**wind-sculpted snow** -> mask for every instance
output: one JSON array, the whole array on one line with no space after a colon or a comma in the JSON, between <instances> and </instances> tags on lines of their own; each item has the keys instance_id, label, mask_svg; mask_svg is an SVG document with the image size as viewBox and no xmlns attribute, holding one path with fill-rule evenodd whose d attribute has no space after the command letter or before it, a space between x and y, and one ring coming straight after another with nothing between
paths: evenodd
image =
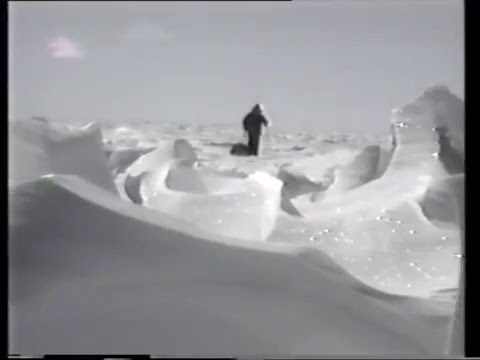
<instances>
[{"instance_id":1,"label":"wind-sculpted snow","mask_svg":"<svg viewBox=\"0 0 480 360\"><path fill-rule=\"evenodd\" d=\"M304 174L291 169L285 167L281 167L276 177L283 181L284 185L283 189L286 195L290 198L294 198L298 196L306 193L317 192L326 190L329 186L331 182L325 181L324 183L320 182L316 182L310 179Z\"/></svg>"},{"instance_id":2,"label":"wind-sculpted snow","mask_svg":"<svg viewBox=\"0 0 480 360\"><path fill-rule=\"evenodd\" d=\"M452 197L457 207L456 216L456 222L461 232L461 260L458 293L454 315L453 315L449 329L446 351L447 355L459 357L465 356L465 339L464 335L465 325L464 319L465 315L464 299L465 293L465 266L464 259L466 254L465 249L465 179L461 176L450 178L450 183L446 183L445 186L451 190Z\"/></svg>"},{"instance_id":3,"label":"wind-sculpted snow","mask_svg":"<svg viewBox=\"0 0 480 360\"><path fill-rule=\"evenodd\" d=\"M425 216L433 223L438 226L450 226L457 223L457 212L458 210L454 195L458 191L456 188L463 185L465 174L457 174L455 175L441 178L433 181L421 199L419 199L419 203Z\"/></svg>"},{"instance_id":4,"label":"wind-sculpted snow","mask_svg":"<svg viewBox=\"0 0 480 360\"><path fill-rule=\"evenodd\" d=\"M142 156L127 169L127 173L131 175L137 175L145 171L153 170L157 167L173 159L183 160L188 161L192 164L196 162L198 158L193 148L187 140L183 139L178 139L173 141L169 141L160 146L155 150L147 154Z\"/></svg>"},{"instance_id":5,"label":"wind-sculpted snow","mask_svg":"<svg viewBox=\"0 0 480 360\"><path fill-rule=\"evenodd\" d=\"M108 169L102 146L102 131L95 123L91 123L80 129L68 131L53 128L46 122L29 120L31 121L15 121L9 123L9 185L12 186L37 179L42 175L51 174L72 174L77 175L103 188L116 193L116 189L111 172Z\"/></svg>"},{"instance_id":6,"label":"wind-sculpted snow","mask_svg":"<svg viewBox=\"0 0 480 360\"><path fill-rule=\"evenodd\" d=\"M123 185L124 191L127 196L133 203L141 205L143 204L143 199L140 190L142 182L148 173L149 172L145 171L137 175L127 175L124 180Z\"/></svg>"},{"instance_id":7,"label":"wind-sculpted snow","mask_svg":"<svg viewBox=\"0 0 480 360\"><path fill-rule=\"evenodd\" d=\"M464 143L465 121L465 109L463 101L455 95L451 93L446 86L435 86L426 90L424 93L407 111L422 111L427 108L432 110L435 114L432 125L435 127L439 127L448 129L448 136L451 141L453 147L464 156L465 147Z\"/></svg>"},{"instance_id":8,"label":"wind-sculpted snow","mask_svg":"<svg viewBox=\"0 0 480 360\"><path fill-rule=\"evenodd\" d=\"M292 199L292 203L304 218L305 240L312 239L323 249L334 255L338 262L352 273L372 285L388 291L413 293L426 295L441 288L457 287L460 260L453 255L460 251L459 230L453 217L455 209L448 195L450 191L438 185L436 180L449 175L439 155L438 133L433 128L438 121L436 107L423 101L423 97L414 103L394 112L393 117L395 149L387 170L380 178L335 196L314 198L305 201L305 196L299 199ZM395 259L397 279L395 273L379 275L381 264L375 260L378 251L383 251L386 258ZM433 277L431 272L437 272L440 267L445 275Z\"/></svg>"},{"instance_id":9,"label":"wind-sculpted snow","mask_svg":"<svg viewBox=\"0 0 480 360\"><path fill-rule=\"evenodd\" d=\"M326 145L315 139L292 135L288 143L272 144L261 158L231 156L225 147L205 145L210 141L222 142L218 128L198 133L188 128L159 135L154 126L137 132L110 131L121 139L102 139L112 144L112 151L138 150L138 144L162 145L134 160L116 179L120 196L104 185L97 174L107 170L107 160L99 138L72 146L72 133L85 140L87 131L72 130L65 135L54 135L53 124L31 121L14 131L12 173L23 175L9 180L10 351L18 353L125 353L143 352L181 356L216 356L381 355L463 355L463 308L464 270L461 256L464 252L464 186L461 106L446 89L437 87L393 114L392 151L380 149L375 178L367 181L356 178L374 168L361 153L372 142L361 140L353 147L348 136L344 145ZM355 186L324 196L336 176L344 172ZM361 171L342 171L357 155L368 165ZM460 288L456 303L440 294ZM62 138L62 147L49 146ZM297 145L305 150L291 151Z\"/></svg>"},{"instance_id":10,"label":"wind-sculpted snow","mask_svg":"<svg viewBox=\"0 0 480 360\"><path fill-rule=\"evenodd\" d=\"M354 204L352 211L356 211L360 202L362 207L370 202L376 208L379 203L381 208L392 206L406 199L416 199L423 195L433 178L447 174L438 158L439 147L438 136L434 130L434 126L438 122L437 117L436 107L424 105L422 96L416 102L394 112L392 122L394 126L394 135L397 144L391 160L387 169L381 178L362 186L358 186L350 191L325 199L299 210L307 216L313 216L343 204ZM371 158L366 151L362 157L367 166L367 170L373 169ZM363 172L353 166L352 176L355 171L359 178L356 182L360 183ZM369 176L373 171L364 171ZM359 158L353 161L353 165ZM337 173L343 171L337 169Z\"/></svg>"},{"instance_id":11,"label":"wind-sculpted snow","mask_svg":"<svg viewBox=\"0 0 480 360\"><path fill-rule=\"evenodd\" d=\"M11 195L10 240L10 352L23 354L138 353L205 356L312 355L425 355L440 354L445 344L449 311L439 302L387 295L366 286L354 279L318 250L284 244L248 242L213 235L184 221L127 202L76 176L53 176L17 186Z\"/></svg>"},{"instance_id":12,"label":"wind-sculpted snow","mask_svg":"<svg viewBox=\"0 0 480 360\"><path fill-rule=\"evenodd\" d=\"M116 127L112 129L105 130L106 139L107 138L114 140L115 147L129 148L133 148L141 145L141 140L143 136L142 132L137 129L135 129L128 127L123 126L119 127Z\"/></svg>"},{"instance_id":13,"label":"wind-sculpted snow","mask_svg":"<svg viewBox=\"0 0 480 360\"><path fill-rule=\"evenodd\" d=\"M317 193L325 191L330 185L333 178L329 181L321 182L315 182L308 178L305 174L288 168L284 166L278 170L277 178L283 182L281 207L283 211L291 215L298 216L302 216L292 203L291 199L295 198L304 194L311 193Z\"/></svg>"},{"instance_id":14,"label":"wind-sculpted snow","mask_svg":"<svg viewBox=\"0 0 480 360\"><path fill-rule=\"evenodd\" d=\"M461 245L459 253L460 270L458 292L455 313L452 319L446 351L447 355L454 356L464 356L464 265L463 258L465 254L465 189L464 162L465 158L464 129L464 103L445 87L437 86L426 91L421 99L420 104L415 110L423 109L426 107L434 109L434 129L438 138L437 143L439 147L438 153L435 154L446 173L451 175L432 183L421 202L422 208L426 216L433 220L452 221L460 228Z\"/></svg>"},{"instance_id":15,"label":"wind-sculpted snow","mask_svg":"<svg viewBox=\"0 0 480 360\"><path fill-rule=\"evenodd\" d=\"M126 174L124 182L124 189L126 194L135 204L143 204L142 194L140 192L140 187L144 179L149 173L164 169L167 171L165 178L168 177L168 165L171 161L178 160L182 160L193 165L197 160L195 151L187 141L183 139L168 142L156 149L138 157L126 170ZM196 180L188 178L179 180L180 186L183 181L191 182Z\"/></svg>"},{"instance_id":16,"label":"wind-sculpted snow","mask_svg":"<svg viewBox=\"0 0 480 360\"><path fill-rule=\"evenodd\" d=\"M380 148L379 159L378 166L377 166L375 178L379 178L384 175L388 168L392 159L393 154L395 150L395 146L392 146L391 148L387 150L381 147Z\"/></svg>"},{"instance_id":17,"label":"wind-sculpted snow","mask_svg":"<svg viewBox=\"0 0 480 360\"><path fill-rule=\"evenodd\" d=\"M327 196L341 193L345 191L350 190L365 184L377 178L379 165L380 162L381 150L380 146L376 145L371 145L366 147L353 159L351 163L341 167L339 167L335 173L335 179L333 183L328 189Z\"/></svg>"},{"instance_id":18,"label":"wind-sculpted snow","mask_svg":"<svg viewBox=\"0 0 480 360\"><path fill-rule=\"evenodd\" d=\"M274 227L280 204L280 195L282 183L277 179L265 173L257 172L244 179L235 178L218 174L204 177L198 170L194 169L191 165L176 161L168 163L164 166L145 175L141 183L140 193L145 206L170 215L183 218L187 221L214 233L235 238L250 240L265 240L270 234Z\"/></svg>"},{"instance_id":19,"label":"wind-sculpted snow","mask_svg":"<svg viewBox=\"0 0 480 360\"><path fill-rule=\"evenodd\" d=\"M166 214L182 218L211 232L231 237L252 240L265 240L273 230L280 206L281 181L263 172L257 172L249 176L233 176L229 173L205 169L198 166L196 153L186 140L176 140L140 158L127 170L128 174L125 181L125 191L133 202Z\"/></svg>"},{"instance_id":20,"label":"wind-sculpted snow","mask_svg":"<svg viewBox=\"0 0 480 360\"><path fill-rule=\"evenodd\" d=\"M130 148L132 149L113 150L109 156L108 161L108 165L112 172L116 175L125 172L126 169L142 156L154 150L156 148Z\"/></svg>"},{"instance_id":21,"label":"wind-sculpted snow","mask_svg":"<svg viewBox=\"0 0 480 360\"><path fill-rule=\"evenodd\" d=\"M296 198L296 202L310 202L311 194L315 194L314 198L319 199L318 193L324 193L327 188L335 181L335 174L338 169L351 163L358 154L358 150L340 147L334 151L328 152L324 154L318 154L281 165L277 175L282 177L281 171L286 170L297 178L301 177L306 178L315 183L323 185L321 189L312 189L311 192L303 192L296 194L291 198ZM302 186L301 189L307 189Z\"/></svg>"},{"instance_id":22,"label":"wind-sculpted snow","mask_svg":"<svg viewBox=\"0 0 480 360\"><path fill-rule=\"evenodd\" d=\"M464 173L464 154L462 150L458 150L456 147L452 146L453 143L452 138L449 137L448 133L448 129L444 127L435 127L434 129L438 135L438 140L439 148L438 157L445 171L449 174L455 174Z\"/></svg>"}]
</instances>

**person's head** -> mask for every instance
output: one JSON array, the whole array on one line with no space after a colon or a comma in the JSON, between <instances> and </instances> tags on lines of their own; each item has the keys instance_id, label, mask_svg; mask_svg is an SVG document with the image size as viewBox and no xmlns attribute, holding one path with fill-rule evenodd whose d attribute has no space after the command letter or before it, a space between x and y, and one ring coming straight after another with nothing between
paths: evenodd
<instances>
[{"instance_id":1,"label":"person's head","mask_svg":"<svg viewBox=\"0 0 480 360\"><path fill-rule=\"evenodd\" d=\"M257 113L263 113L264 111L264 105L262 103L258 103L253 107L252 112Z\"/></svg>"}]
</instances>

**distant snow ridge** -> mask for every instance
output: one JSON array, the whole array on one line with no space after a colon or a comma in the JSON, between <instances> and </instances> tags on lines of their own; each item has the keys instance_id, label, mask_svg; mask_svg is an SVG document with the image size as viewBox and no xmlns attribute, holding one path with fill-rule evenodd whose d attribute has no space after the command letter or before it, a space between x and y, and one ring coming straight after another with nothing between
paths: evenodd
<instances>
[{"instance_id":1,"label":"distant snow ridge","mask_svg":"<svg viewBox=\"0 0 480 360\"><path fill-rule=\"evenodd\" d=\"M40 121L20 120L9 123L9 185L14 186L26 182L33 181L46 174L70 174L79 176L102 188L117 194L116 187L111 173L108 168L103 149L102 133L100 127L95 123L91 123L80 129L70 130L54 128L46 122Z\"/></svg>"},{"instance_id":2,"label":"distant snow ridge","mask_svg":"<svg viewBox=\"0 0 480 360\"><path fill-rule=\"evenodd\" d=\"M167 144L163 147L141 157L126 170L128 174L125 183L125 191L133 202L166 214L181 218L210 232L244 240L265 240L273 230L280 204L281 181L265 173L257 172L244 178L225 173L205 170L196 166L197 158L194 150L186 140L178 139Z\"/></svg>"}]
</instances>

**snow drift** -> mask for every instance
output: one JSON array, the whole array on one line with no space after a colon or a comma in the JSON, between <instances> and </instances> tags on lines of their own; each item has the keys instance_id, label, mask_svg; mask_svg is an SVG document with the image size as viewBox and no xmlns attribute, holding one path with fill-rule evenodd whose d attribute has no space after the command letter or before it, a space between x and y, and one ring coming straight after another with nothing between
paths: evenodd
<instances>
[{"instance_id":1,"label":"snow drift","mask_svg":"<svg viewBox=\"0 0 480 360\"><path fill-rule=\"evenodd\" d=\"M438 226L448 226L453 224L457 225L457 218L458 206L454 195L459 191L458 188L463 187L465 174L457 174L455 175L438 179L432 182L421 199L419 199L419 203L424 214L431 222Z\"/></svg>"},{"instance_id":2,"label":"snow drift","mask_svg":"<svg viewBox=\"0 0 480 360\"><path fill-rule=\"evenodd\" d=\"M140 157L126 169L125 190L136 204L120 197L109 173L100 131L93 126L61 134L42 122L26 122L10 125L12 140L9 185L9 271L10 352L23 354L126 353L144 353L177 356L275 356L326 355L374 356L463 354L463 266L445 250L445 256L431 251L446 231L436 225L434 219L438 218L463 231L463 176L446 165L444 153L439 154L439 136L432 128L445 123L451 147L461 154L461 125L444 94L440 102L438 88L432 101L428 92L418 101L393 115L396 146L384 174L368 182L298 208L305 218L294 220L322 231L322 242L294 243L245 240L265 238L270 226L258 227L254 216L266 214L266 224L274 223L280 206L281 181L261 172L245 175L217 171L198 166L198 157L187 140L177 140ZM388 260L390 249L406 247L425 249L426 256L443 263L450 274L461 274L460 293L454 314L451 304L441 301L388 294L351 276L352 263L340 257L334 260L320 249L333 237L349 246L346 240L356 242L353 251L370 255L373 248ZM445 284L439 276L414 291L424 295ZM320 180L309 175L304 183L294 176L294 190L301 193ZM436 213L432 198L451 201L451 212ZM252 209L256 214L228 215L237 194L240 209ZM225 226L207 225L209 220L218 219L221 210ZM207 217L195 219L195 207ZM318 164L321 175L329 165ZM413 268L412 278L422 271ZM303 195L290 199L294 204ZM323 157L312 157L309 164Z\"/></svg>"},{"instance_id":3,"label":"snow drift","mask_svg":"<svg viewBox=\"0 0 480 360\"><path fill-rule=\"evenodd\" d=\"M181 221L126 202L78 177L53 176L17 186L11 199L12 209L10 258L11 352L24 354L43 353L140 353L182 355L253 355L344 354L359 355L432 354L441 352L446 339L448 312L428 301L383 294L359 283L318 251L263 243L244 243L214 236Z\"/></svg>"},{"instance_id":4,"label":"snow drift","mask_svg":"<svg viewBox=\"0 0 480 360\"><path fill-rule=\"evenodd\" d=\"M244 178L216 171L195 167L197 158L191 145L185 140L177 140L142 157L127 170L129 174L125 182L125 189L132 201L163 213L178 217L209 231L226 236L249 240L265 240L273 230L280 205L280 194L282 183L277 179L263 172L256 172Z\"/></svg>"},{"instance_id":5,"label":"snow drift","mask_svg":"<svg viewBox=\"0 0 480 360\"><path fill-rule=\"evenodd\" d=\"M108 165L110 169L114 175L120 174L126 171L126 169L142 156L156 149L154 148L132 148L130 149L112 150L108 157Z\"/></svg>"},{"instance_id":6,"label":"snow drift","mask_svg":"<svg viewBox=\"0 0 480 360\"><path fill-rule=\"evenodd\" d=\"M394 111L392 119L393 135L396 145L388 166L384 174L374 181L367 181L374 179L376 172L377 157L371 155L372 151L365 151L349 165L339 169L336 173L347 174L342 177L336 177L334 183L327 192L333 191L327 199L321 198L317 201L293 203L303 216L314 219L340 207L350 212L366 207L387 208L406 200L416 200L423 196L433 178L449 175L447 171L439 160L440 142L434 127L439 123L452 125L457 143L461 140L460 132L463 112L455 106L456 112L448 111L449 116L454 117L450 120L446 120L443 116L439 121L439 108L447 112L449 102L429 101L432 95L444 90L427 90L424 95L419 98L414 102ZM334 192L336 182L342 182L341 192ZM458 148L463 149L462 144L456 144ZM445 157L452 158L449 152ZM451 93L449 98L455 97Z\"/></svg>"},{"instance_id":7,"label":"snow drift","mask_svg":"<svg viewBox=\"0 0 480 360\"><path fill-rule=\"evenodd\" d=\"M450 196L451 189L444 187L441 182L450 179L451 175L444 163L444 156L439 154L440 144L437 132L433 130L438 120L435 105L421 101L422 106L415 106L415 112L411 111L411 104L393 113L393 127L394 150L385 173L380 177L355 188L327 196L321 195L329 192L330 188L318 196L314 193L291 199L294 208L302 216L296 221L303 224L297 234L328 252L340 264L358 278L381 290L425 296L442 288L456 288L461 264L453 254L461 251L458 236L459 228L455 219L456 207ZM384 271L381 266L382 258L390 260L397 270ZM430 269L437 272L439 264L448 276L432 278ZM459 111L455 118L447 121L454 124L463 120ZM377 274L371 273L369 269L375 269ZM381 259L377 252L382 252Z\"/></svg>"},{"instance_id":8,"label":"snow drift","mask_svg":"<svg viewBox=\"0 0 480 360\"><path fill-rule=\"evenodd\" d=\"M388 155L379 145L371 145L366 147L347 165L339 167L335 173L335 179L333 183L329 188L326 194L327 197L347 191L363 185L383 175L388 165L389 159L383 159L389 156Z\"/></svg>"},{"instance_id":9,"label":"snow drift","mask_svg":"<svg viewBox=\"0 0 480 360\"><path fill-rule=\"evenodd\" d=\"M97 124L91 123L82 128L70 131L55 129L46 122L31 120L9 121L9 185L13 186L38 179L42 175L53 173L62 174L75 174L103 188L116 193L116 189L112 175L109 170L103 154L101 129Z\"/></svg>"}]
</instances>

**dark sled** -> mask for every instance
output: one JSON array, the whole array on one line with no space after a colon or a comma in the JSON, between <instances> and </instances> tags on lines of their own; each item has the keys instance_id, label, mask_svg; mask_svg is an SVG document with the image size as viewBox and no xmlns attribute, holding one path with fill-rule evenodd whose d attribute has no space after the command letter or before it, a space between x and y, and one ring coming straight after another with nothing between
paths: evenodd
<instances>
[{"instance_id":1,"label":"dark sled","mask_svg":"<svg viewBox=\"0 0 480 360\"><path fill-rule=\"evenodd\" d=\"M250 154L248 147L245 144L241 143L237 143L233 145L230 151L231 156L232 155L241 156L249 156Z\"/></svg>"}]
</instances>

